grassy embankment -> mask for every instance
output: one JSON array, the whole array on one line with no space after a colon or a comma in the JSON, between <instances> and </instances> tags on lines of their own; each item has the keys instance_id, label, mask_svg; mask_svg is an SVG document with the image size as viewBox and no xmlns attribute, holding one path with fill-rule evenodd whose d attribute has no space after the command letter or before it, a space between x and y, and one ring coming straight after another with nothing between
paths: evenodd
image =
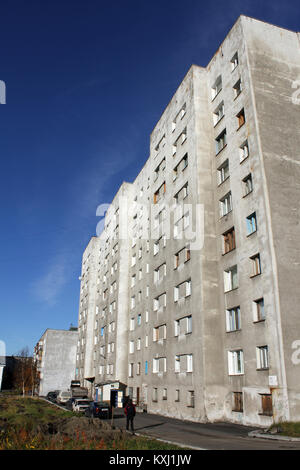
<instances>
[{"instance_id":1,"label":"grassy embankment","mask_svg":"<svg viewBox=\"0 0 300 470\"><path fill-rule=\"evenodd\" d=\"M300 422L282 422L284 423L275 424L271 426L270 431L273 429L277 431L276 434L286 436L300 438Z\"/></svg>"},{"instance_id":2,"label":"grassy embankment","mask_svg":"<svg viewBox=\"0 0 300 470\"><path fill-rule=\"evenodd\" d=\"M129 435L117 429L111 429L110 421L95 419L90 419L71 412L60 409L40 399L27 397L5 396L0 396L0 450L96 450L159 450L180 449L175 446L151 439Z\"/></svg>"}]
</instances>

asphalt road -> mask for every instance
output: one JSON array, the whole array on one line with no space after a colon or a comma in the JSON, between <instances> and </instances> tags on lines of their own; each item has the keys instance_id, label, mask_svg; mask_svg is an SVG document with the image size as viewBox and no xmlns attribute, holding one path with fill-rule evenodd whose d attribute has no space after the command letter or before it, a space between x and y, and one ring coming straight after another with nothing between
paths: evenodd
<instances>
[{"instance_id":1,"label":"asphalt road","mask_svg":"<svg viewBox=\"0 0 300 470\"><path fill-rule=\"evenodd\" d=\"M144 435L193 449L204 450L282 450L300 450L300 441L296 442L249 437L248 433L258 428L238 425L227 423L212 423L206 424L189 422L147 413L137 413L134 421L135 435ZM126 430L126 422L124 414L122 410L116 410L114 414L114 425L122 430ZM55 405L65 409L64 406Z\"/></svg>"},{"instance_id":2,"label":"asphalt road","mask_svg":"<svg viewBox=\"0 0 300 470\"><path fill-rule=\"evenodd\" d=\"M134 421L135 429L135 433L161 439L193 448L207 450L300 450L300 442L291 442L249 437L248 433L258 428L254 428L225 423L204 424L188 422L146 413L137 413ZM115 426L125 430L126 425L125 418L119 414L114 419Z\"/></svg>"}]
</instances>

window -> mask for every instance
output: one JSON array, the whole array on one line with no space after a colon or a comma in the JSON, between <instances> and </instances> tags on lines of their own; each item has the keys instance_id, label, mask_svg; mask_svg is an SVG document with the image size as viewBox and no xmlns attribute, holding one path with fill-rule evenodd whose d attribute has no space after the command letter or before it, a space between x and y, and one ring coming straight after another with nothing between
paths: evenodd
<instances>
[{"instance_id":1,"label":"window","mask_svg":"<svg viewBox=\"0 0 300 470\"><path fill-rule=\"evenodd\" d=\"M219 201L220 213L221 218L230 212L231 212L232 208L232 197L231 192L229 192Z\"/></svg>"},{"instance_id":2,"label":"window","mask_svg":"<svg viewBox=\"0 0 300 470\"><path fill-rule=\"evenodd\" d=\"M240 163L242 163L249 155L249 147L247 139L246 141L244 141L242 145L241 145L239 149Z\"/></svg>"},{"instance_id":3,"label":"window","mask_svg":"<svg viewBox=\"0 0 300 470\"><path fill-rule=\"evenodd\" d=\"M234 98L236 99L240 94L242 90L241 79L239 79L235 84L233 87L234 93Z\"/></svg>"},{"instance_id":4,"label":"window","mask_svg":"<svg viewBox=\"0 0 300 470\"><path fill-rule=\"evenodd\" d=\"M163 388L162 394L162 398L163 400L167 400L167 388Z\"/></svg>"},{"instance_id":5,"label":"window","mask_svg":"<svg viewBox=\"0 0 300 470\"><path fill-rule=\"evenodd\" d=\"M157 358L153 358L153 373L159 373L166 372L167 368L166 367L166 357L161 357Z\"/></svg>"},{"instance_id":6,"label":"window","mask_svg":"<svg viewBox=\"0 0 300 470\"><path fill-rule=\"evenodd\" d=\"M246 218L247 232L247 236L252 234L252 233L256 232L257 228L257 223L256 214L255 212L251 214Z\"/></svg>"},{"instance_id":7,"label":"window","mask_svg":"<svg viewBox=\"0 0 300 470\"><path fill-rule=\"evenodd\" d=\"M232 411L235 412L243 412L243 396L242 392L233 392L232 396L233 398L233 402Z\"/></svg>"},{"instance_id":8,"label":"window","mask_svg":"<svg viewBox=\"0 0 300 470\"><path fill-rule=\"evenodd\" d=\"M174 301L176 302L181 299L182 299L191 295L191 280L187 280L180 284L175 287L174 288Z\"/></svg>"},{"instance_id":9,"label":"window","mask_svg":"<svg viewBox=\"0 0 300 470\"><path fill-rule=\"evenodd\" d=\"M130 354L134 353L134 341L130 341L129 344L129 352Z\"/></svg>"},{"instance_id":10,"label":"window","mask_svg":"<svg viewBox=\"0 0 300 470\"><path fill-rule=\"evenodd\" d=\"M243 350L236 350L232 351L228 351L228 371L229 375L240 375L244 374L244 367Z\"/></svg>"},{"instance_id":11,"label":"window","mask_svg":"<svg viewBox=\"0 0 300 470\"><path fill-rule=\"evenodd\" d=\"M216 154L216 155L223 150L223 149L227 144L227 142L226 129L224 129L215 140Z\"/></svg>"},{"instance_id":12,"label":"window","mask_svg":"<svg viewBox=\"0 0 300 470\"><path fill-rule=\"evenodd\" d=\"M175 391L175 402L179 402L180 400L180 391L181 390L177 389Z\"/></svg>"},{"instance_id":13,"label":"window","mask_svg":"<svg viewBox=\"0 0 300 470\"><path fill-rule=\"evenodd\" d=\"M166 326L165 324L157 327L153 328L153 342L157 342L157 341L166 339Z\"/></svg>"},{"instance_id":14,"label":"window","mask_svg":"<svg viewBox=\"0 0 300 470\"><path fill-rule=\"evenodd\" d=\"M135 300L135 296L132 296L131 299L131 309L133 309L134 308L136 303Z\"/></svg>"},{"instance_id":15,"label":"window","mask_svg":"<svg viewBox=\"0 0 300 470\"><path fill-rule=\"evenodd\" d=\"M110 293L113 293L114 290L115 292L117 288L117 284L115 280L111 285L110 288Z\"/></svg>"},{"instance_id":16,"label":"window","mask_svg":"<svg viewBox=\"0 0 300 470\"><path fill-rule=\"evenodd\" d=\"M187 138L187 129L185 128L179 136L173 145L173 156L175 155L179 147L179 145L183 145Z\"/></svg>"},{"instance_id":17,"label":"window","mask_svg":"<svg viewBox=\"0 0 300 470\"><path fill-rule=\"evenodd\" d=\"M154 204L158 203L161 200L164 195L166 191L166 184L164 181L162 184L154 194Z\"/></svg>"},{"instance_id":18,"label":"window","mask_svg":"<svg viewBox=\"0 0 300 470\"><path fill-rule=\"evenodd\" d=\"M250 258L252 266L252 272L250 277L254 277L260 274L261 274L261 267L260 254L256 254Z\"/></svg>"},{"instance_id":19,"label":"window","mask_svg":"<svg viewBox=\"0 0 300 470\"><path fill-rule=\"evenodd\" d=\"M153 388L152 395L152 400L153 402L157 402L158 400L158 392L157 388Z\"/></svg>"},{"instance_id":20,"label":"window","mask_svg":"<svg viewBox=\"0 0 300 470\"><path fill-rule=\"evenodd\" d=\"M160 174L165 170L166 166L166 161L165 156L160 163L156 168L154 172L154 181L156 181Z\"/></svg>"},{"instance_id":21,"label":"window","mask_svg":"<svg viewBox=\"0 0 300 470\"><path fill-rule=\"evenodd\" d=\"M251 193L253 190L253 184L252 177L251 173L245 177L242 181L243 183L243 191L244 197Z\"/></svg>"},{"instance_id":22,"label":"window","mask_svg":"<svg viewBox=\"0 0 300 470\"><path fill-rule=\"evenodd\" d=\"M148 361L145 361L145 375L149 374L148 373Z\"/></svg>"},{"instance_id":23,"label":"window","mask_svg":"<svg viewBox=\"0 0 300 470\"><path fill-rule=\"evenodd\" d=\"M183 248L178 252L174 255L174 269L176 269L180 266L186 262L190 260L190 250L189 246Z\"/></svg>"},{"instance_id":24,"label":"window","mask_svg":"<svg viewBox=\"0 0 300 470\"><path fill-rule=\"evenodd\" d=\"M264 300L265 299L261 298L257 300L256 299L253 303L253 306L254 322L257 322L264 321L266 317L265 315Z\"/></svg>"},{"instance_id":25,"label":"window","mask_svg":"<svg viewBox=\"0 0 300 470\"><path fill-rule=\"evenodd\" d=\"M175 358L175 373L176 373L187 372L185 373L193 372L193 355L191 354L185 354L181 355L176 355Z\"/></svg>"},{"instance_id":26,"label":"window","mask_svg":"<svg viewBox=\"0 0 300 470\"><path fill-rule=\"evenodd\" d=\"M135 364L131 363L129 365L128 375L129 377L133 377L133 371L134 365Z\"/></svg>"},{"instance_id":27,"label":"window","mask_svg":"<svg viewBox=\"0 0 300 470\"><path fill-rule=\"evenodd\" d=\"M156 255L160 250L166 246L166 237L167 236L163 235L155 241L153 245L153 254Z\"/></svg>"},{"instance_id":28,"label":"window","mask_svg":"<svg viewBox=\"0 0 300 470\"><path fill-rule=\"evenodd\" d=\"M257 368L259 370L264 370L269 368L268 348L268 346L259 346L261 347L256 347Z\"/></svg>"},{"instance_id":29,"label":"window","mask_svg":"<svg viewBox=\"0 0 300 470\"><path fill-rule=\"evenodd\" d=\"M166 307L166 293L164 293L154 299L154 301L153 310L156 311L160 309L161 308Z\"/></svg>"},{"instance_id":30,"label":"window","mask_svg":"<svg viewBox=\"0 0 300 470\"><path fill-rule=\"evenodd\" d=\"M164 230L164 221L166 220L167 216L167 211L165 207L163 208L162 208L154 218L154 224L153 228L158 232L157 235L157 236L161 234Z\"/></svg>"},{"instance_id":31,"label":"window","mask_svg":"<svg viewBox=\"0 0 300 470\"><path fill-rule=\"evenodd\" d=\"M165 145L166 140L165 135L166 134L164 134L158 143L155 148L155 157L157 156L160 151Z\"/></svg>"},{"instance_id":32,"label":"window","mask_svg":"<svg viewBox=\"0 0 300 470\"><path fill-rule=\"evenodd\" d=\"M219 94L222 89L222 78L220 75L216 80L211 89L211 92L212 100L214 100L218 94Z\"/></svg>"},{"instance_id":33,"label":"window","mask_svg":"<svg viewBox=\"0 0 300 470\"><path fill-rule=\"evenodd\" d=\"M178 176L183 172L188 165L188 154L186 153L182 159L180 161L175 167L173 170L173 181L175 181Z\"/></svg>"},{"instance_id":34,"label":"window","mask_svg":"<svg viewBox=\"0 0 300 470\"><path fill-rule=\"evenodd\" d=\"M224 292L228 292L238 287L238 282L237 267L236 265L224 271Z\"/></svg>"},{"instance_id":35,"label":"window","mask_svg":"<svg viewBox=\"0 0 300 470\"><path fill-rule=\"evenodd\" d=\"M237 117L238 129L244 125L245 123L245 113L243 108L236 116Z\"/></svg>"},{"instance_id":36,"label":"window","mask_svg":"<svg viewBox=\"0 0 300 470\"><path fill-rule=\"evenodd\" d=\"M133 331L134 330L135 322L134 318L131 318L130 321L130 331Z\"/></svg>"},{"instance_id":37,"label":"window","mask_svg":"<svg viewBox=\"0 0 300 470\"><path fill-rule=\"evenodd\" d=\"M261 398L261 406L262 410L260 413L261 415L272 416L273 416L272 396L271 394L260 394Z\"/></svg>"},{"instance_id":38,"label":"window","mask_svg":"<svg viewBox=\"0 0 300 470\"><path fill-rule=\"evenodd\" d=\"M176 116L173 122L172 123L172 132L174 132L176 128L178 121L182 119L186 113L186 103L184 103L184 104Z\"/></svg>"},{"instance_id":39,"label":"window","mask_svg":"<svg viewBox=\"0 0 300 470\"><path fill-rule=\"evenodd\" d=\"M141 364L139 361L136 366L136 375L140 375L141 373Z\"/></svg>"},{"instance_id":40,"label":"window","mask_svg":"<svg viewBox=\"0 0 300 470\"><path fill-rule=\"evenodd\" d=\"M181 216L174 223L174 238L179 239L181 239L185 231L189 226L190 222L189 212L188 210L185 214L181 215L183 211L182 210L182 206L178 206L179 210L180 211L174 213L174 218L178 217L179 214Z\"/></svg>"},{"instance_id":41,"label":"window","mask_svg":"<svg viewBox=\"0 0 300 470\"><path fill-rule=\"evenodd\" d=\"M236 248L235 235L235 231L234 227L224 233L223 234L223 250L224 248L223 254L224 254L228 253Z\"/></svg>"},{"instance_id":42,"label":"window","mask_svg":"<svg viewBox=\"0 0 300 470\"><path fill-rule=\"evenodd\" d=\"M188 183L184 183L186 184L176 193L174 197L175 201L176 205L177 204L181 202L185 199L188 194Z\"/></svg>"},{"instance_id":43,"label":"window","mask_svg":"<svg viewBox=\"0 0 300 470\"><path fill-rule=\"evenodd\" d=\"M238 65L239 63L238 57L238 53L236 52L232 58L231 61L231 71L234 71Z\"/></svg>"},{"instance_id":44,"label":"window","mask_svg":"<svg viewBox=\"0 0 300 470\"><path fill-rule=\"evenodd\" d=\"M195 396L194 391L188 391L188 404L187 406L191 408L194 408L195 406Z\"/></svg>"},{"instance_id":45,"label":"window","mask_svg":"<svg viewBox=\"0 0 300 470\"><path fill-rule=\"evenodd\" d=\"M186 316L174 321L174 334L176 337L182 335L184 335L192 333L192 317L193 316L190 315Z\"/></svg>"},{"instance_id":46,"label":"window","mask_svg":"<svg viewBox=\"0 0 300 470\"><path fill-rule=\"evenodd\" d=\"M229 176L229 161L227 158L217 170L218 172L218 183L219 185L223 183Z\"/></svg>"},{"instance_id":47,"label":"window","mask_svg":"<svg viewBox=\"0 0 300 470\"><path fill-rule=\"evenodd\" d=\"M213 113L213 120L214 126L216 126L220 120L224 117L225 113L224 102L222 101L218 106Z\"/></svg>"},{"instance_id":48,"label":"window","mask_svg":"<svg viewBox=\"0 0 300 470\"><path fill-rule=\"evenodd\" d=\"M139 350L141 349L141 338L138 338L137 340L136 349Z\"/></svg>"},{"instance_id":49,"label":"window","mask_svg":"<svg viewBox=\"0 0 300 470\"><path fill-rule=\"evenodd\" d=\"M138 314L137 317L137 325L140 326L141 324L141 314Z\"/></svg>"},{"instance_id":50,"label":"window","mask_svg":"<svg viewBox=\"0 0 300 470\"><path fill-rule=\"evenodd\" d=\"M226 310L226 330L227 332L231 332L236 331L241 329L241 321L240 308L239 306Z\"/></svg>"}]
</instances>

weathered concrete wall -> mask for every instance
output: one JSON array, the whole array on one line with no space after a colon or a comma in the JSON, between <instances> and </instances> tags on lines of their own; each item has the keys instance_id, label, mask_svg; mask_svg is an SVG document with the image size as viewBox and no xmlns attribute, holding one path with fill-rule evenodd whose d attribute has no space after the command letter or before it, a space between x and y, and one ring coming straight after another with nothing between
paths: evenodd
<instances>
[{"instance_id":1,"label":"weathered concrete wall","mask_svg":"<svg viewBox=\"0 0 300 470\"><path fill-rule=\"evenodd\" d=\"M259 134L261 163L263 178L263 188L266 198L268 230L274 280L277 291L275 295L276 305L276 315L271 329L276 330L280 341L279 353L275 361L281 361L281 390L276 390L276 395L283 395L285 406L281 400L276 411L276 419L298 420L300 413L300 366L297 360L293 361L294 348L300 338L299 295L300 269L300 232L299 228L300 218L299 206L300 194L300 158L299 154L300 142L300 104L296 90L300 88L300 51L299 36L295 33L244 18L243 22L245 31L256 111L256 123ZM285 394L288 389L288 398Z\"/></svg>"},{"instance_id":2,"label":"weathered concrete wall","mask_svg":"<svg viewBox=\"0 0 300 470\"><path fill-rule=\"evenodd\" d=\"M44 396L50 391L57 390L68 390L70 387L71 380L74 380L75 374L76 348L77 345L78 331L56 330L47 329L41 340L43 341L43 350L41 368L41 377L39 395Z\"/></svg>"}]
</instances>

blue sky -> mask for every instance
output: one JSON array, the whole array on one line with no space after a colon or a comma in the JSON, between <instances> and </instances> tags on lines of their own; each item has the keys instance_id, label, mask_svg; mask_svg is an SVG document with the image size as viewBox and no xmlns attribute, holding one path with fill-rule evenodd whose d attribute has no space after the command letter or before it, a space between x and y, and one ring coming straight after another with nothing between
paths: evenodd
<instances>
[{"instance_id":1,"label":"blue sky","mask_svg":"<svg viewBox=\"0 0 300 470\"><path fill-rule=\"evenodd\" d=\"M6 81L7 103L0 106L1 201L2 225L0 233L1 253L0 340L5 341L8 355L15 354L26 345L32 349L46 328L68 329L71 323L77 325L79 294L79 279L82 253L97 225L96 209L99 204L110 202L122 181L132 181L142 167L149 154L149 134L192 63L205 67L240 14L245 14L293 30L300 31L300 7L297 1L244 0L204 2L193 0L156 0L146 1L128 0L107 2L100 0L68 0L2 0L0 38L1 49L0 80Z\"/></svg>"}]
</instances>

